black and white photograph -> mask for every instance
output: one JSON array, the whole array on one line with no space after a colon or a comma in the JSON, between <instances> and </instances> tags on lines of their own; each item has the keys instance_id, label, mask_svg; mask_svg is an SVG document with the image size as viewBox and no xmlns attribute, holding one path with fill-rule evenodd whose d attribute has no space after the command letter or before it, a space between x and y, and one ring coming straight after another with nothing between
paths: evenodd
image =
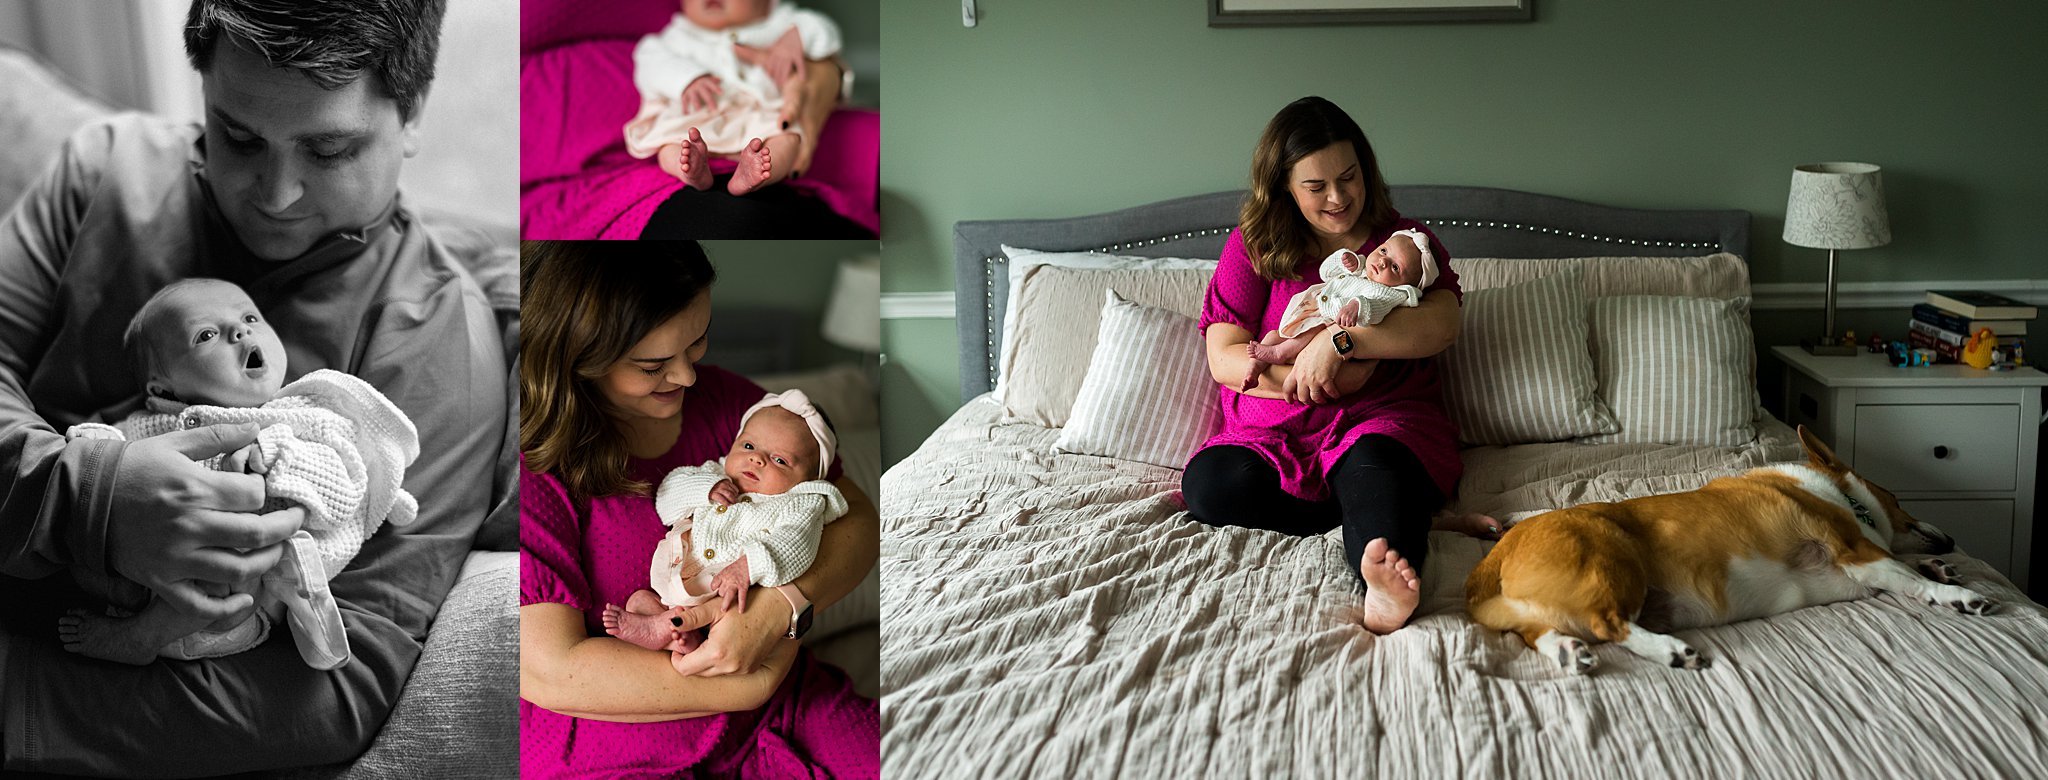
<instances>
[{"instance_id":1,"label":"black and white photograph","mask_svg":"<svg viewBox=\"0 0 2048 780\"><path fill-rule=\"evenodd\" d=\"M519 311L513 171L515 14L501 4L442 0L46 0L0 4L0 295L0 671L0 741L6 772L88 776L505 777L515 774L517 693L515 363Z\"/></svg>"}]
</instances>

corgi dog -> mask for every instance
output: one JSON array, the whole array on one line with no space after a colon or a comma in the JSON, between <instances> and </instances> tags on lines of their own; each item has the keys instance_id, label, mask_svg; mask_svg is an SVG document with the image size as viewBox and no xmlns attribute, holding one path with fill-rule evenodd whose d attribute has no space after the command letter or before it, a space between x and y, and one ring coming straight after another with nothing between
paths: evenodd
<instances>
[{"instance_id":1,"label":"corgi dog","mask_svg":"<svg viewBox=\"0 0 2048 780\"><path fill-rule=\"evenodd\" d=\"M1469 616L1484 626L1517 633L1528 645L1572 674L1584 674L1597 665L1589 643L1613 642L1642 657L1686 669L1705 669L1711 660L1666 631L1725 624L1890 591L1970 614L1985 614L1995 603L1960 584L1954 568L1936 559L1924 560L1917 571L1891 556L1901 553L1948 552L1954 544L1945 534L1908 516L1892 494L1856 475L1803 426L1797 431L1808 462L1768 466L1713 481L1694 491L1583 505L1544 513L1514 524L1466 579Z\"/></svg>"}]
</instances>

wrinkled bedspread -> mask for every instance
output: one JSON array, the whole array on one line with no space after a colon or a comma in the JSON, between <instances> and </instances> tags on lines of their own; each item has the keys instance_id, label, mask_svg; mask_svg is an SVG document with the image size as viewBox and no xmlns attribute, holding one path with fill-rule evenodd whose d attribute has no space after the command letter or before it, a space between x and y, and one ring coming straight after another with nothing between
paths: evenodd
<instances>
[{"instance_id":1,"label":"wrinkled bedspread","mask_svg":"<svg viewBox=\"0 0 2048 780\"><path fill-rule=\"evenodd\" d=\"M1183 514L1178 471L1103 458L1052 454L1053 429L1002 422L1000 406L985 396L970 402L882 480L883 758L891 777L1370 777L1953 776L2048 777L2048 615L1980 561L1950 554L1970 586L2006 604L1992 616L1970 617L1888 595L1678 635L1715 660L1705 672L1672 669L1602 645L1594 674L1572 679L1514 639L1473 624L1462 611L1462 582L1489 545L1453 534L1434 533L1422 609L1410 628L1377 638L1359 625L1362 592L1345 566L1337 533L1309 538L1197 524ZM1771 420L1759 441L1741 449L1561 444L1471 448L1457 507L1513 515L1564 505L1687 489L1760 464L1801 459L1793 432Z\"/></svg>"}]
</instances>

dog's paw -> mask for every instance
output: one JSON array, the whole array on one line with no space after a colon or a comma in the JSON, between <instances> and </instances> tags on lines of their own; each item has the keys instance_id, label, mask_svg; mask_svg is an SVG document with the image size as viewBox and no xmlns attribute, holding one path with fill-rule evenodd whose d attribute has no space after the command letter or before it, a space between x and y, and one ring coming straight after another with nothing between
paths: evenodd
<instances>
[{"instance_id":1,"label":"dog's paw","mask_svg":"<svg viewBox=\"0 0 2048 780\"><path fill-rule=\"evenodd\" d=\"M1587 644L1576 638L1565 637L1558 641L1555 660L1565 672L1575 675L1581 675L1592 671L1597 665L1597 659Z\"/></svg>"},{"instance_id":2,"label":"dog's paw","mask_svg":"<svg viewBox=\"0 0 2048 780\"><path fill-rule=\"evenodd\" d=\"M1946 606L1963 614L1976 615L1984 615L1996 608L1996 602L1969 589L1950 585L1937 586L1929 593L1927 601L1938 606Z\"/></svg>"},{"instance_id":3,"label":"dog's paw","mask_svg":"<svg viewBox=\"0 0 2048 780\"><path fill-rule=\"evenodd\" d=\"M1929 558L1916 563L1916 568L1922 575L1935 582L1943 584L1954 584L1961 581L1958 571L1950 564L1937 558Z\"/></svg>"},{"instance_id":4,"label":"dog's paw","mask_svg":"<svg viewBox=\"0 0 2048 780\"><path fill-rule=\"evenodd\" d=\"M1669 665L1674 668L1697 670L1703 670L1711 667L1711 660L1692 647L1683 645L1678 649L1673 651Z\"/></svg>"}]
</instances>

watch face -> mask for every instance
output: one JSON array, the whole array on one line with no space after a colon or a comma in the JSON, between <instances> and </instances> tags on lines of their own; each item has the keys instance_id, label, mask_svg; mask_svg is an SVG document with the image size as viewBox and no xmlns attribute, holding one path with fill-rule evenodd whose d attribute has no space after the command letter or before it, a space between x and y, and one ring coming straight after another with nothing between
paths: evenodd
<instances>
[{"instance_id":1,"label":"watch face","mask_svg":"<svg viewBox=\"0 0 2048 780\"><path fill-rule=\"evenodd\" d=\"M1332 337L1333 343L1339 354L1348 354L1352 348L1352 341L1347 331L1341 330L1334 330Z\"/></svg>"},{"instance_id":2,"label":"watch face","mask_svg":"<svg viewBox=\"0 0 2048 780\"><path fill-rule=\"evenodd\" d=\"M813 618L813 607L807 604L795 620L795 637L799 638L805 635L811 629Z\"/></svg>"}]
</instances>

